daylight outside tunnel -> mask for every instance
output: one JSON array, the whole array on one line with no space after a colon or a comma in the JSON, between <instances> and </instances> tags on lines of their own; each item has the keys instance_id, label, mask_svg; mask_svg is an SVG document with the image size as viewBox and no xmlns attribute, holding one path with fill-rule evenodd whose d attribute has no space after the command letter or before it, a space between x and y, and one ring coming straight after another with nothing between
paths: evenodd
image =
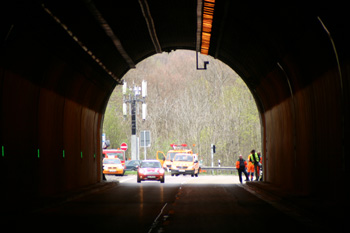
<instances>
[{"instance_id":1,"label":"daylight outside tunnel","mask_svg":"<svg viewBox=\"0 0 350 233\"><path fill-rule=\"evenodd\" d=\"M246 160L251 150L261 151L261 136L260 117L253 96L243 81L231 68L219 61L209 56L201 55L199 59L201 63L205 61L209 63L207 70L196 70L196 56L195 51L183 50L178 50L167 53L158 54L148 58L136 65L136 69L131 70L124 75L123 79L128 89L141 88L140 97L136 104L136 137L138 146L133 149L131 145L132 123L131 104L129 100L133 98L134 91L123 94L123 86L117 86L111 96L104 116L103 131L105 137L110 143L109 149L115 149L120 148L121 143L126 142L128 146L126 153L127 159L155 159L158 150L166 153L173 148L173 144L186 144L186 148L191 148L199 157L202 166L211 166L234 167L240 153ZM148 145L144 149L142 140L144 131L148 131L151 137ZM142 81L147 81L147 98L142 98ZM211 158L211 148L213 144L217 149ZM135 158L132 158L131 150L136 150ZM147 104L147 109L142 109L142 104ZM144 120L144 110L147 114Z\"/></svg>"},{"instance_id":2,"label":"daylight outside tunnel","mask_svg":"<svg viewBox=\"0 0 350 233\"><path fill-rule=\"evenodd\" d=\"M122 84L121 78L139 62L154 54L181 49L187 49L207 54L231 67L244 81L255 99L261 119L261 145L266 173L265 182L295 195L309 195L345 205L349 203L347 190L349 166L346 146L349 142L349 61L350 57L348 15L342 13L345 5L333 3L326 7L318 5L301 6L289 1L276 6L263 1L255 4L225 0L171 1L124 1L122 6L116 1L39 1L5 1L1 6L0 101L0 141L1 145L0 174L2 190L2 202L22 196L33 197L50 195L101 182L101 138L103 121L108 101L115 87Z\"/></svg>"}]
</instances>

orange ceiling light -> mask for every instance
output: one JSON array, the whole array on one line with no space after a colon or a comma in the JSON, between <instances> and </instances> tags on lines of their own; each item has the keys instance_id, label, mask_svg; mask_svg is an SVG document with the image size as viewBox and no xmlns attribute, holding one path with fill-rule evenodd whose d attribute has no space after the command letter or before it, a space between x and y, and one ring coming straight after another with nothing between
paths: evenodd
<instances>
[{"instance_id":1,"label":"orange ceiling light","mask_svg":"<svg viewBox=\"0 0 350 233\"><path fill-rule=\"evenodd\" d=\"M210 41L212 28L213 16L214 12L215 0L204 0L202 19L202 25L201 44L201 53L207 55L208 55L210 45Z\"/></svg>"}]
</instances>

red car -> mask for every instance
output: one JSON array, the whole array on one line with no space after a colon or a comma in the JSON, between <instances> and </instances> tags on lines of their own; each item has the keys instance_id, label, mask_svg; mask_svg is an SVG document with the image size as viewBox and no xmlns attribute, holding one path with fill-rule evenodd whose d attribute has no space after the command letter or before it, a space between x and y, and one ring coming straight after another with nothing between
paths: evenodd
<instances>
[{"instance_id":1,"label":"red car","mask_svg":"<svg viewBox=\"0 0 350 233\"><path fill-rule=\"evenodd\" d=\"M165 179L165 172L161 165L161 163L157 160L143 160L138 168L137 173L137 182L140 183L141 181L148 180L152 180L159 181L162 183L164 183Z\"/></svg>"}]
</instances>

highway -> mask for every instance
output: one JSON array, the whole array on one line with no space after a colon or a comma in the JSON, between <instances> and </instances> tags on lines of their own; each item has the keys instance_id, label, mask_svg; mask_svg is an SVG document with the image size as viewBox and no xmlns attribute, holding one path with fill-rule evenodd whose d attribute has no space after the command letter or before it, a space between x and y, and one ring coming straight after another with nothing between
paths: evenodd
<instances>
[{"instance_id":1,"label":"highway","mask_svg":"<svg viewBox=\"0 0 350 233\"><path fill-rule=\"evenodd\" d=\"M302 219L296 218L272 205L270 201L263 200L238 182L238 177L232 176L201 176L197 177L183 176L174 177L167 176L164 184L152 181L145 181L140 184L136 183L136 175L128 175L123 177L107 176L107 182L113 182L117 183L108 189L97 192L66 202L62 204L31 213L21 214L11 219L7 219L5 226L9 225L13 232L27 232L32 230L36 232L179 232L263 232L280 230L283 225L283 232L296 232L301 229L313 232L318 228L307 223Z\"/></svg>"}]
</instances>

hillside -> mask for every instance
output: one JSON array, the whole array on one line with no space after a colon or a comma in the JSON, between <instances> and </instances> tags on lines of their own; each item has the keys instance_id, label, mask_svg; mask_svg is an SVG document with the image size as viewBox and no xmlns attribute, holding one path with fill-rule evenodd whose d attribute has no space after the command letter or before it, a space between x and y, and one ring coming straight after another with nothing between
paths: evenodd
<instances>
[{"instance_id":1,"label":"hillside","mask_svg":"<svg viewBox=\"0 0 350 233\"><path fill-rule=\"evenodd\" d=\"M238 155L248 156L251 149L261 150L261 132L259 115L253 98L243 81L234 71L220 61L207 56L200 56L198 65L203 66L203 61L209 61L208 70L196 70L196 59L194 51L179 50L175 52L158 54L148 58L139 63L135 69L129 71L124 77L129 87L134 83L140 87L143 79L148 82L147 110L148 114L146 121L142 122L141 117L141 104L137 124L138 133L141 130L151 130L152 145L147 151L147 158L155 158L156 150L161 150L165 152L170 149L170 143L183 143L196 146L192 149L200 155L205 165L210 165L210 145L215 143L217 150L214 161L221 160L222 166L232 166ZM114 147L118 147L122 141L129 142L131 133L131 118L129 114L124 120L122 109L122 86L117 86L114 91L107 106L103 130ZM143 147L139 154L143 159Z\"/></svg>"}]
</instances>

